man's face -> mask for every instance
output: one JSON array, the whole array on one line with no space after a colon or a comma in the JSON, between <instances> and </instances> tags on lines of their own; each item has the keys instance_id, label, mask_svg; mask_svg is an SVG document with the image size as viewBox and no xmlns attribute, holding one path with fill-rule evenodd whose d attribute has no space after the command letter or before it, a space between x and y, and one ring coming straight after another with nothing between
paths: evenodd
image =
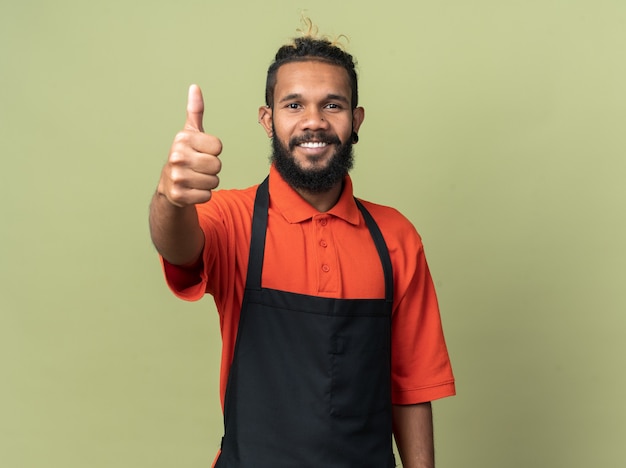
<instances>
[{"instance_id":1,"label":"man's face","mask_svg":"<svg viewBox=\"0 0 626 468\"><path fill-rule=\"evenodd\" d=\"M365 116L362 108L352 109L350 83L347 72L341 67L317 61L287 63L278 69L272 108L262 107L259 111L259 117L269 136L273 136L273 161L283 177L293 186L315 192L321 192L329 189L343 178L352 165L352 131L357 132Z\"/></svg>"}]
</instances>

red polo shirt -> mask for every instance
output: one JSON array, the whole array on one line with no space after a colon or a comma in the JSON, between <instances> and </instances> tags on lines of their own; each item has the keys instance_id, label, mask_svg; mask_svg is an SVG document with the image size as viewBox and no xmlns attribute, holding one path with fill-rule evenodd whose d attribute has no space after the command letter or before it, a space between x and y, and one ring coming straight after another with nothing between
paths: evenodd
<instances>
[{"instance_id":1,"label":"red polo shirt","mask_svg":"<svg viewBox=\"0 0 626 468\"><path fill-rule=\"evenodd\" d=\"M384 280L380 260L368 229L354 201L351 178L346 177L342 194L337 204L326 213L317 211L286 183L272 165L270 169L270 202L262 283L263 287L308 295L348 299L384 298ZM392 316L392 399L394 404L412 404L430 401L455 394L454 380L444 339L436 296L419 235L411 223L395 209L362 201L379 226L388 247L393 267L394 283L394 302ZM197 207L199 219L206 238L201 271L189 271L162 261L168 285L177 296L186 300L198 300L208 293L213 296L219 313L223 344L221 364L220 394L223 407L228 374L233 355L248 263L252 212L257 185L243 190L215 190L210 201Z\"/></svg>"}]
</instances>

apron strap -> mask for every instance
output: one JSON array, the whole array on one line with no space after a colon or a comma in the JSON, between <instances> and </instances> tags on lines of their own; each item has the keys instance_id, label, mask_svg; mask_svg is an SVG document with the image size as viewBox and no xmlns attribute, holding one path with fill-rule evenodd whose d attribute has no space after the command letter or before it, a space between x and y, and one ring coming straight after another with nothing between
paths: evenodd
<instances>
[{"instance_id":1,"label":"apron strap","mask_svg":"<svg viewBox=\"0 0 626 468\"><path fill-rule=\"evenodd\" d=\"M258 187L255 199L253 215L249 256L249 262L246 281L246 289L261 290L261 283L267 225L269 202L269 175ZM358 199L354 198L358 208L361 212L372 237L382 263L385 285L385 301L393 304L393 271L388 249L383 236L378 226L372 216Z\"/></svg>"},{"instance_id":2,"label":"apron strap","mask_svg":"<svg viewBox=\"0 0 626 468\"><path fill-rule=\"evenodd\" d=\"M355 198L356 203L363 216L368 227L379 255L382 264L385 284L385 298L386 302L393 304L393 271L388 249L383 236L377 224L367 209L362 204L359 200Z\"/></svg>"},{"instance_id":3,"label":"apron strap","mask_svg":"<svg viewBox=\"0 0 626 468\"><path fill-rule=\"evenodd\" d=\"M269 203L269 175L259 186L257 190L254 206L250 244L249 258L249 262L246 281L246 289L260 290L264 255Z\"/></svg>"}]
</instances>

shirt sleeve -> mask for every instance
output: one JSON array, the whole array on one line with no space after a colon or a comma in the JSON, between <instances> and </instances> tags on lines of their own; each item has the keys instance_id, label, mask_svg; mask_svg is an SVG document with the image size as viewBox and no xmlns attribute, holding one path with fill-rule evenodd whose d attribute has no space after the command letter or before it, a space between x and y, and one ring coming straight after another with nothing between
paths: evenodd
<instances>
[{"instance_id":1,"label":"shirt sleeve","mask_svg":"<svg viewBox=\"0 0 626 468\"><path fill-rule=\"evenodd\" d=\"M165 278L168 286L173 293L180 298L189 301L195 301L199 300L204 296L206 280L204 278L203 263L200 262L192 267L185 267L174 265L170 263L162 257L160 257Z\"/></svg>"},{"instance_id":2,"label":"shirt sleeve","mask_svg":"<svg viewBox=\"0 0 626 468\"><path fill-rule=\"evenodd\" d=\"M455 395L455 383L444 335L436 293L419 235L412 227L405 233L401 244L393 246L390 250L395 251L394 274L397 292L392 320L392 403L403 405L420 403Z\"/></svg>"}]
</instances>

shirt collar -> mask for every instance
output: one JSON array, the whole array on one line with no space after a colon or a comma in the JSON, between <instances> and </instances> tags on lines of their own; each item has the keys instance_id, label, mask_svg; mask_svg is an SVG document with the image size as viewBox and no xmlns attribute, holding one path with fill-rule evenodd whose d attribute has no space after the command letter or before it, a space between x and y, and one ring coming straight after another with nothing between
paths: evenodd
<instances>
[{"instance_id":1,"label":"shirt collar","mask_svg":"<svg viewBox=\"0 0 626 468\"><path fill-rule=\"evenodd\" d=\"M321 213L300 196L282 177L272 163L270 170L269 182L270 200L270 205L279 211L286 220L290 223L299 223L308 220ZM326 214L332 215L342 219L354 225L359 224L359 211L353 196L353 186L350 176L346 175L343 182L343 189L338 201Z\"/></svg>"}]
</instances>

